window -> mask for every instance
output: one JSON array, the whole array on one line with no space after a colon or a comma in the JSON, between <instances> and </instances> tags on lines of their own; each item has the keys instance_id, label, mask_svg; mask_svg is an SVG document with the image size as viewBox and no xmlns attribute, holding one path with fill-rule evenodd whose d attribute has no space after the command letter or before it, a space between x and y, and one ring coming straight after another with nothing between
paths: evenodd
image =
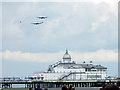
<instances>
[{"instance_id":1,"label":"window","mask_svg":"<svg viewBox=\"0 0 120 90\"><path fill-rule=\"evenodd\" d=\"M87 78L101 78L101 75L87 75Z\"/></svg>"}]
</instances>

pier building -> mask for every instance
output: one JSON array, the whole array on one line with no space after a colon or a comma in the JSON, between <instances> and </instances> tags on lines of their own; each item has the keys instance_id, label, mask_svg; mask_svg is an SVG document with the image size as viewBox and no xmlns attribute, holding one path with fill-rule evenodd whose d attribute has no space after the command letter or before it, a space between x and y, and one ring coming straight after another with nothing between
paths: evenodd
<instances>
[{"instance_id":1,"label":"pier building","mask_svg":"<svg viewBox=\"0 0 120 90\"><path fill-rule=\"evenodd\" d=\"M63 80L67 81L66 80L70 81L85 80L98 80L105 79L107 76L107 67L105 67L101 65L94 65L92 62L92 61L89 63L87 63L83 62L82 64L78 64L74 61L72 61L70 54L69 55L68 51L67 49L61 61L59 61L56 63L52 65L49 65L48 70L45 72L34 73L34 75L32 76L35 80L35 78L41 80L61 80L65 81Z\"/></svg>"}]
</instances>

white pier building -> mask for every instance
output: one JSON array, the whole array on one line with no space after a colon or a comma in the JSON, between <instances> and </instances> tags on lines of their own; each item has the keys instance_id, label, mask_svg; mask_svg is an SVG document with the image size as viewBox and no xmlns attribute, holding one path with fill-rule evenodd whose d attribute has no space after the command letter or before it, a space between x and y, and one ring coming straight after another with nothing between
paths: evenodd
<instances>
[{"instance_id":1,"label":"white pier building","mask_svg":"<svg viewBox=\"0 0 120 90\"><path fill-rule=\"evenodd\" d=\"M92 61L88 64L84 62L82 64L78 64L71 60L71 56L69 54L67 50L66 51L63 57L63 60L56 63L57 64L49 65L49 67L47 71L47 72L34 73L33 77L36 77L37 79L44 80L68 80L72 81L77 80L92 80L105 79L107 76L107 68L103 66L99 65L96 65L92 64Z\"/></svg>"}]
</instances>

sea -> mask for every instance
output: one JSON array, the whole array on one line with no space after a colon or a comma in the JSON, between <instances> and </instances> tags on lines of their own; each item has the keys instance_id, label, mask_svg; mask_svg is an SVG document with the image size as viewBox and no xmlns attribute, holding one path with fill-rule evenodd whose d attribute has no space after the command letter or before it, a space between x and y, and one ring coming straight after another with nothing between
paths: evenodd
<instances>
[{"instance_id":1,"label":"sea","mask_svg":"<svg viewBox=\"0 0 120 90\"><path fill-rule=\"evenodd\" d=\"M100 86L99 88L97 87L78 87L80 88L76 88L76 90L100 90ZM1 89L4 90L29 90L29 88L7 88L5 89ZM61 88L48 88L48 90L61 90ZM44 88L42 89L44 90ZM33 90L34 90L34 89L33 88Z\"/></svg>"}]
</instances>

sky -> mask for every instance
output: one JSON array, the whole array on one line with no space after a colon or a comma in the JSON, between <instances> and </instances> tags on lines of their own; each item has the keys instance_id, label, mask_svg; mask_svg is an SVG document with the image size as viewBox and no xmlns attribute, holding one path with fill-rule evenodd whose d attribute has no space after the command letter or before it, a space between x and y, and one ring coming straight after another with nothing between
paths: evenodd
<instances>
[{"instance_id":1,"label":"sky","mask_svg":"<svg viewBox=\"0 0 120 90\"><path fill-rule=\"evenodd\" d=\"M81 0L81 2L63 2L65 1L58 2L38 2L40 1L34 2L8 2L5 0L5 2L2 2L2 17L0 16L1 21L2 19L2 37L0 37L2 41L2 49L0 50L1 60L2 72L1 72L3 76L30 76L35 72L39 72L47 70L48 66L62 59L66 49L68 50L71 56L73 61L77 63L81 63L84 61L89 64L89 61L93 61L93 64L100 64L108 68L108 76L112 75L115 76L118 74L118 18L117 7L118 3L114 0L109 1L107 0L88 0L84 2ZM43 20L38 19L37 16L47 16L47 18ZM33 25L34 22L44 22L43 24L37 25Z\"/></svg>"}]
</instances>

